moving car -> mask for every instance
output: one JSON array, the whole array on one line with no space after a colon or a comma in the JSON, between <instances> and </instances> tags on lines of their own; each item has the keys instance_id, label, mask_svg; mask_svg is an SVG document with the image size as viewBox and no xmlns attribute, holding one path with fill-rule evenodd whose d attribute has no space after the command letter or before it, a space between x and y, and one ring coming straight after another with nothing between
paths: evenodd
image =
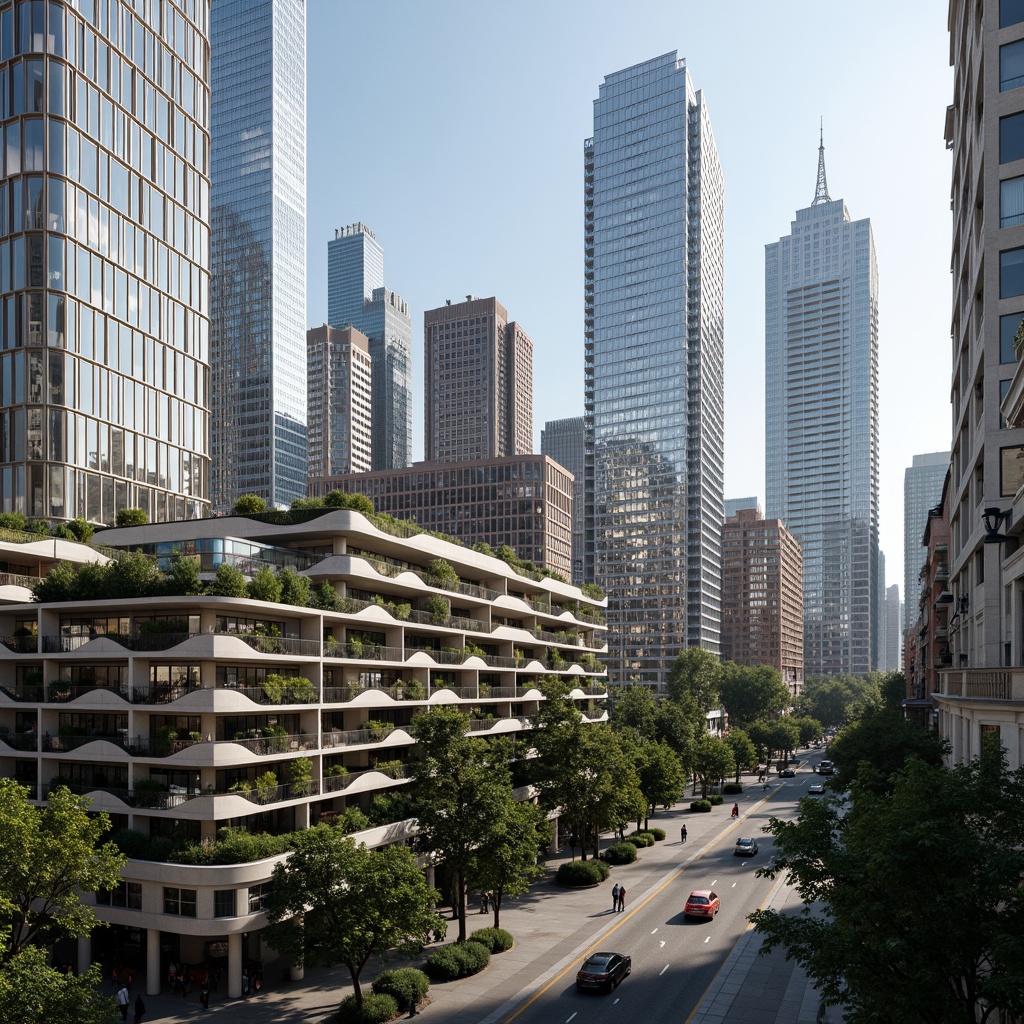
<instances>
[{"instance_id":1,"label":"moving car","mask_svg":"<svg viewBox=\"0 0 1024 1024\"><path fill-rule=\"evenodd\" d=\"M821 783L814 783L809 786L808 793L812 795L820 795L824 793L824 785Z\"/></svg>"},{"instance_id":2,"label":"moving car","mask_svg":"<svg viewBox=\"0 0 1024 1024\"><path fill-rule=\"evenodd\" d=\"M834 766L832 760L821 760L816 768L816 772L821 775L832 775L834 772Z\"/></svg>"},{"instance_id":3,"label":"moving car","mask_svg":"<svg viewBox=\"0 0 1024 1024\"><path fill-rule=\"evenodd\" d=\"M609 992L631 973L631 957L610 951L592 953L583 964L577 974L576 987L581 991L590 988L602 989Z\"/></svg>"},{"instance_id":4,"label":"moving car","mask_svg":"<svg viewBox=\"0 0 1024 1024\"><path fill-rule=\"evenodd\" d=\"M779 778L795 778L795 771L790 768L785 768L779 772Z\"/></svg>"},{"instance_id":5,"label":"moving car","mask_svg":"<svg viewBox=\"0 0 1024 1024\"><path fill-rule=\"evenodd\" d=\"M758 844L753 838L738 838L734 848L734 856L754 856L758 851Z\"/></svg>"},{"instance_id":6,"label":"moving car","mask_svg":"<svg viewBox=\"0 0 1024 1024\"><path fill-rule=\"evenodd\" d=\"M710 890L693 890L687 900L684 909L684 916L688 917L713 918L720 910L720 900L717 894Z\"/></svg>"}]
</instances>

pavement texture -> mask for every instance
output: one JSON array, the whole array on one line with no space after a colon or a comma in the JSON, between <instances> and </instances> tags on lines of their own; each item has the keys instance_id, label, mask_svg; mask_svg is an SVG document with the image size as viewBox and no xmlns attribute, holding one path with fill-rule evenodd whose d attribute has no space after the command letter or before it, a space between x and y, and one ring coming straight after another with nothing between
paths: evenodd
<instances>
[{"instance_id":1,"label":"pavement texture","mask_svg":"<svg viewBox=\"0 0 1024 1024\"><path fill-rule=\"evenodd\" d=\"M485 972L456 982L433 984L419 1016L449 1024L497 1024L589 948L618 919L611 909L611 885L581 890L565 890L549 880L560 863L572 859L568 848L544 858L550 876L535 885L528 895L502 906L499 924L515 936L515 947L493 958ZM749 1024L820 1024L830 1018L819 1014L819 999L802 971L779 952L759 957L760 937L748 927L685 1024L714 1024L737 1020ZM145 996L146 1023L179 1024L202 1017L224 1024L262 1024L272 1022L327 1024L342 998L353 990L345 968L307 970L302 981L284 981L282 968L273 963L267 967L263 990L247 999L230 999L224 990L211 992L208 1011L199 1006L197 988L185 997L170 995ZM615 867L615 879L627 887L627 911L738 823L728 815L732 798L709 814L691 814L688 796L670 811L659 811L649 824L666 829L667 839L643 850L635 864ZM748 776L746 791L738 797L740 821L771 798L778 785L775 781L767 792ZM418 966L422 961L390 958L368 964L360 981L365 993L378 972L400 966ZM799 900L781 878L772 888L768 903L778 909L799 906ZM475 906L467 916L467 933L493 924L493 914L482 915ZM457 937L457 921L449 921L448 939ZM687 844L680 843L680 826L687 824ZM138 977L133 992L145 991L145 979ZM609 835L601 846L614 841Z\"/></svg>"}]
</instances>

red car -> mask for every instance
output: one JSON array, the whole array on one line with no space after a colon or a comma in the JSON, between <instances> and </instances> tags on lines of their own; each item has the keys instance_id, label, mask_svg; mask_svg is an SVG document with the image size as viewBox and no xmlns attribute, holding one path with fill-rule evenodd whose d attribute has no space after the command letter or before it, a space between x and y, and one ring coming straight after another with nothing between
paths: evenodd
<instances>
[{"instance_id":1,"label":"red car","mask_svg":"<svg viewBox=\"0 0 1024 1024\"><path fill-rule=\"evenodd\" d=\"M693 890L685 903L684 914L687 917L712 918L720 911L720 900L717 894L710 890Z\"/></svg>"}]
</instances>

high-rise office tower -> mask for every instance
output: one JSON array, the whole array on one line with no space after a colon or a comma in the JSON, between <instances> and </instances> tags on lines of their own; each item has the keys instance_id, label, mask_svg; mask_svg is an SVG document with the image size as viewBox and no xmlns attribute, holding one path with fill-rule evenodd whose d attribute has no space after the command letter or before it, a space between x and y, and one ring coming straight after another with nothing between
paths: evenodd
<instances>
[{"instance_id":1,"label":"high-rise office tower","mask_svg":"<svg viewBox=\"0 0 1024 1024\"><path fill-rule=\"evenodd\" d=\"M763 512L761 508L759 499L755 496L725 499L724 506L724 513L725 521L727 521L737 514L741 509L753 509L757 511L759 515L763 516Z\"/></svg>"},{"instance_id":2,"label":"high-rise office tower","mask_svg":"<svg viewBox=\"0 0 1024 1024\"><path fill-rule=\"evenodd\" d=\"M228 508L241 493L257 493L273 506L284 506L306 493L305 23L304 0L215 0L211 10L211 396L212 500L215 508Z\"/></svg>"},{"instance_id":3,"label":"high-rise office tower","mask_svg":"<svg viewBox=\"0 0 1024 1024\"><path fill-rule=\"evenodd\" d=\"M425 452L427 461L453 461L489 459L533 452L532 342L518 323L509 319L507 311L495 298L479 299L468 295L465 302L447 305L424 313L425 389Z\"/></svg>"},{"instance_id":4,"label":"high-rise office tower","mask_svg":"<svg viewBox=\"0 0 1024 1024\"><path fill-rule=\"evenodd\" d=\"M863 674L879 666L878 499L878 314L876 262L870 220L852 221L843 200L832 200L827 193L823 142L819 147L817 188L811 206L797 211L790 234L765 247L766 354L766 515L782 519L802 544L804 561L805 666L808 675Z\"/></svg>"},{"instance_id":5,"label":"high-rise office tower","mask_svg":"<svg viewBox=\"0 0 1024 1024\"><path fill-rule=\"evenodd\" d=\"M407 303L393 291L384 286L384 252L372 231L360 222L335 230L335 237L328 242L328 323L334 327L354 326L368 338L373 369L373 470L406 468L412 462L412 386L411 359L412 325Z\"/></svg>"},{"instance_id":6,"label":"high-rise office tower","mask_svg":"<svg viewBox=\"0 0 1024 1024\"><path fill-rule=\"evenodd\" d=\"M335 329L325 324L307 331L308 439L308 476L311 481L342 474L368 472L371 468L371 414L372 392L371 360L367 337L354 328Z\"/></svg>"},{"instance_id":7,"label":"high-rise office tower","mask_svg":"<svg viewBox=\"0 0 1024 1024\"><path fill-rule=\"evenodd\" d=\"M582 415L558 420L547 421L541 433L541 454L547 455L574 475L572 491L572 582L579 586L583 581L584 489L585 439L584 419Z\"/></svg>"},{"instance_id":8,"label":"high-rise office tower","mask_svg":"<svg viewBox=\"0 0 1024 1024\"><path fill-rule=\"evenodd\" d=\"M594 105L594 135L584 143L586 507L585 578L595 580L609 595L609 670L615 681L659 685L680 650L694 645L719 652L721 607L721 528L723 520L723 461L724 184L704 94L694 90L683 61L673 52L605 77Z\"/></svg>"},{"instance_id":9,"label":"high-rise office tower","mask_svg":"<svg viewBox=\"0 0 1024 1024\"><path fill-rule=\"evenodd\" d=\"M755 503L754 507L742 507L726 520L722 534L722 581L723 585L721 651L722 658L743 666L767 665L776 668L794 697L802 691L804 682L802 553L799 544L783 523L777 520L765 520Z\"/></svg>"},{"instance_id":10,"label":"high-rise office tower","mask_svg":"<svg viewBox=\"0 0 1024 1024\"><path fill-rule=\"evenodd\" d=\"M883 649L883 659L881 668L887 671L898 671L901 667L901 606L899 584L893 584L886 589L884 608L885 630L885 643Z\"/></svg>"},{"instance_id":11,"label":"high-rise office tower","mask_svg":"<svg viewBox=\"0 0 1024 1024\"><path fill-rule=\"evenodd\" d=\"M200 516L208 502L208 143L208 5L169 1L156 11L126 3L83 4L57 0L44 4L0 4L0 67L5 138L0 196L0 509L38 517L111 522L124 507L143 507L151 520Z\"/></svg>"},{"instance_id":12,"label":"high-rise office tower","mask_svg":"<svg viewBox=\"0 0 1024 1024\"><path fill-rule=\"evenodd\" d=\"M907 608L907 628L912 628L916 620L920 587L919 576L926 557L926 551L922 543L929 512L940 500L943 484L950 459L950 451L913 455L911 467L906 468L904 478L904 583L903 595Z\"/></svg>"}]
</instances>

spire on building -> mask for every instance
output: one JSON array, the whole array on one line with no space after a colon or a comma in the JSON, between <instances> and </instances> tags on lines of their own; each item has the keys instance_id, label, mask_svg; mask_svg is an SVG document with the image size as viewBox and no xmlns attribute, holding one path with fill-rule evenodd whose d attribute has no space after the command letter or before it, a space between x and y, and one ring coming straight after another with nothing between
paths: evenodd
<instances>
[{"instance_id":1,"label":"spire on building","mask_svg":"<svg viewBox=\"0 0 1024 1024\"><path fill-rule=\"evenodd\" d=\"M812 206L831 201L827 188L824 158L823 131L823 121L820 130L819 157L818 164L816 188Z\"/></svg>"}]
</instances>

